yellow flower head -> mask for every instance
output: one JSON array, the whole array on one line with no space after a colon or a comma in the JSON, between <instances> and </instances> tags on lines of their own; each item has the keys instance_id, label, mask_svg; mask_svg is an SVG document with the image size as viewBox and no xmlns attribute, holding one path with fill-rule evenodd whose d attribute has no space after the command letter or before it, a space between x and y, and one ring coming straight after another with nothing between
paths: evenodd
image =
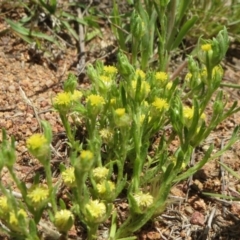
<instances>
[{"instance_id":1,"label":"yellow flower head","mask_svg":"<svg viewBox=\"0 0 240 240\"><path fill-rule=\"evenodd\" d=\"M76 163L75 167L82 172L88 172L91 168L94 163L94 156L92 152L88 150L82 150L80 154L80 161Z\"/></svg>"},{"instance_id":2,"label":"yellow flower head","mask_svg":"<svg viewBox=\"0 0 240 240\"><path fill-rule=\"evenodd\" d=\"M149 83L143 80L142 80L141 84L141 88L140 91L144 98L146 98L148 94L150 91L150 87ZM135 94L137 85L137 81L135 80L134 79L131 83L132 88L134 91L134 96Z\"/></svg>"},{"instance_id":3,"label":"yellow flower head","mask_svg":"<svg viewBox=\"0 0 240 240\"><path fill-rule=\"evenodd\" d=\"M135 193L134 198L137 204L141 209L145 209L152 205L153 203L153 196L152 196L148 193L144 193L140 192L136 194Z\"/></svg>"},{"instance_id":4,"label":"yellow flower head","mask_svg":"<svg viewBox=\"0 0 240 240\"><path fill-rule=\"evenodd\" d=\"M155 76L156 80L161 82L164 83L168 80L168 74L165 72L156 72Z\"/></svg>"},{"instance_id":5,"label":"yellow flower head","mask_svg":"<svg viewBox=\"0 0 240 240\"><path fill-rule=\"evenodd\" d=\"M168 84L167 82L166 89L169 90L172 88L173 83L172 82L169 82Z\"/></svg>"},{"instance_id":6,"label":"yellow flower head","mask_svg":"<svg viewBox=\"0 0 240 240\"><path fill-rule=\"evenodd\" d=\"M110 100L110 104L113 105L117 104L116 103L116 98L111 98Z\"/></svg>"},{"instance_id":7,"label":"yellow flower head","mask_svg":"<svg viewBox=\"0 0 240 240\"><path fill-rule=\"evenodd\" d=\"M119 108L115 110L116 115L119 117L120 117L124 115L126 110L124 109L126 108Z\"/></svg>"},{"instance_id":8,"label":"yellow flower head","mask_svg":"<svg viewBox=\"0 0 240 240\"><path fill-rule=\"evenodd\" d=\"M113 132L108 128L103 128L103 129L99 131L99 133L103 141L104 140L106 142L110 141L111 140L113 136Z\"/></svg>"},{"instance_id":9,"label":"yellow flower head","mask_svg":"<svg viewBox=\"0 0 240 240\"><path fill-rule=\"evenodd\" d=\"M184 118L191 120L193 118L194 112L194 107L191 108L187 106L184 106L183 109L183 114Z\"/></svg>"},{"instance_id":10,"label":"yellow flower head","mask_svg":"<svg viewBox=\"0 0 240 240\"><path fill-rule=\"evenodd\" d=\"M73 225L74 221L74 217L70 210L63 209L65 210L61 210L57 212L56 211L54 222L55 225L60 232L66 232L70 230Z\"/></svg>"},{"instance_id":11,"label":"yellow flower head","mask_svg":"<svg viewBox=\"0 0 240 240\"><path fill-rule=\"evenodd\" d=\"M8 220L10 229L15 231L17 232L21 231L21 227L22 223L21 221L21 225L19 223L19 219L20 215L23 219L26 219L27 218L27 214L25 210L23 209L19 209L16 214L14 211L11 211L9 214L9 218Z\"/></svg>"},{"instance_id":12,"label":"yellow flower head","mask_svg":"<svg viewBox=\"0 0 240 240\"><path fill-rule=\"evenodd\" d=\"M11 225L15 225L14 226L18 225L18 220L16 214L14 212L10 212L9 219L10 226Z\"/></svg>"},{"instance_id":13,"label":"yellow flower head","mask_svg":"<svg viewBox=\"0 0 240 240\"><path fill-rule=\"evenodd\" d=\"M62 179L66 186L67 186L71 187L75 185L75 178L74 169L75 168L71 167L69 168L68 168L62 172Z\"/></svg>"},{"instance_id":14,"label":"yellow flower head","mask_svg":"<svg viewBox=\"0 0 240 240\"><path fill-rule=\"evenodd\" d=\"M104 72L106 72L108 74L112 75L117 73L117 68L113 66L104 66L103 68Z\"/></svg>"},{"instance_id":15,"label":"yellow flower head","mask_svg":"<svg viewBox=\"0 0 240 240\"><path fill-rule=\"evenodd\" d=\"M192 73L188 72L185 77L185 81L188 82L190 81L192 77Z\"/></svg>"},{"instance_id":16,"label":"yellow flower head","mask_svg":"<svg viewBox=\"0 0 240 240\"><path fill-rule=\"evenodd\" d=\"M103 97L99 95L92 94L88 96L86 100L86 101L90 103L91 106L97 106L97 107L101 106L105 104L105 101Z\"/></svg>"},{"instance_id":17,"label":"yellow flower head","mask_svg":"<svg viewBox=\"0 0 240 240\"><path fill-rule=\"evenodd\" d=\"M99 222L105 217L106 211L106 207L104 203L100 202L98 201L100 200L90 200L88 204L85 205L85 206L87 210L90 214L91 220L93 220L95 222Z\"/></svg>"},{"instance_id":18,"label":"yellow flower head","mask_svg":"<svg viewBox=\"0 0 240 240\"><path fill-rule=\"evenodd\" d=\"M202 113L200 117L200 119L205 120L206 118L206 114L204 113Z\"/></svg>"},{"instance_id":19,"label":"yellow flower head","mask_svg":"<svg viewBox=\"0 0 240 240\"><path fill-rule=\"evenodd\" d=\"M106 83L110 83L112 81L110 77L103 75L102 75L99 77L102 82Z\"/></svg>"},{"instance_id":20,"label":"yellow flower head","mask_svg":"<svg viewBox=\"0 0 240 240\"><path fill-rule=\"evenodd\" d=\"M54 105L58 106L62 106L66 107L70 105L71 103L71 93L69 92L60 92L62 93L58 93L54 99L53 102Z\"/></svg>"},{"instance_id":21,"label":"yellow flower head","mask_svg":"<svg viewBox=\"0 0 240 240\"><path fill-rule=\"evenodd\" d=\"M72 95L71 93L71 100L73 101L77 101L81 99L83 95L81 91L75 90L74 91Z\"/></svg>"},{"instance_id":22,"label":"yellow flower head","mask_svg":"<svg viewBox=\"0 0 240 240\"><path fill-rule=\"evenodd\" d=\"M108 175L109 169L108 169L104 167L98 167L94 169L93 170L93 176L95 180L95 181L99 182L105 179L106 179L107 175Z\"/></svg>"},{"instance_id":23,"label":"yellow flower head","mask_svg":"<svg viewBox=\"0 0 240 240\"><path fill-rule=\"evenodd\" d=\"M214 67L212 72L213 76L214 77L218 75L218 76L222 77L223 75L223 70L221 66L219 65Z\"/></svg>"},{"instance_id":24,"label":"yellow flower head","mask_svg":"<svg viewBox=\"0 0 240 240\"><path fill-rule=\"evenodd\" d=\"M47 145L47 140L43 134L36 133L38 134L33 134L32 136L28 138L26 142L27 146L28 149L35 150L39 149L45 145L46 143Z\"/></svg>"},{"instance_id":25,"label":"yellow flower head","mask_svg":"<svg viewBox=\"0 0 240 240\"><path fill-rule=\"evenodd\" d=\"M152 106L156 108L156 109L161 111L163 110L167 110L169 107L169 105L165 99L159 98L155 98L155 100L152 104Z\"/></svg>"},{"instance_id":26,"label":"yellow flower head","mask_svg":"<svg viewBox=\"0 0 240 240\"><path fill-rule=\"evenodd\" d=\"M7 214L9 212L10 208L7 197L3 196L1 196L0 199L0 217L2 213L3 214Z\"/></svg>"},{"instance_id":27,"label":"yellow flower head","mask_svg":"<svg viewBox=\"0 0 240 240\"><path fill-rule=\"evenodd\" d=\"M44 202L48 199L49 195L49 189L47 187L41 186L40 185L36 187L27 194L28 198L30 199L32 203L38 206L40 204Z\"/></svg>"},{"instance_id":28,"label":"yellow flower head","mask_svg":"<svg viewBox=\"0 0 240 240\"><path fill-rule=\"evenodd\" d=\"M139 69L137 69L135 73L136 78L138 78L140 75L141 79L145 79L146 74L141 70Z\"/></svg>"},{"instance_id":29,"label":"yellow flower head","mask_svg":"<svg viewBox=\"0 0 240 240\"><path fill-rule=\"evenodd\" d=\"M206 52L210 51L212 48L211 44L203 44L201 47L202 50Z\"/></svg>"},{"instance_id":30,"label":"yellow flower head","mask_svg":"<svg viewBox=\"0 0 240 240\"><path fill-rule=\"evenodd\" d=\"M91 151L87 150L82 150L80 156L81 159L88 160L93 160L93 153Z\"/></svg>"},{"instance_id":31,"label":"yellow flower head","mask_svg":"<svg viewBox=\"0 0 240 240\"><path fill-rule=\"evenodd\" d=\"M97 190L99 194L105 194L106 192L111 193L115 190L115 183L111 181L104 181L102 182L98 184L97 184L96 188L97 186Z\"/></svg>"}]
</instances>

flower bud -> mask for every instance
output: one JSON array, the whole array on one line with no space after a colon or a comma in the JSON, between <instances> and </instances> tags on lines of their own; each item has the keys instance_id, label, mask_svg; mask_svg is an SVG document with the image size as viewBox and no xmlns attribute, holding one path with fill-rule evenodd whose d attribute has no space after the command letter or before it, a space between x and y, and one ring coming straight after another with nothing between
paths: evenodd
<instances>
[{"instance_id":1,"label":"flower bud","mask_svg":"<svg viewBox=\"0 0 240 240\"><path fill-rule=\"evenodd\" d=\"M131 22L130 24L131 28L131 32L133 36L137 39L139 39L144 35L145 31L145 25L139 14L134 11L131 17Z\"/></svg>"},{"instance_id":2,"label":"flower bud","mask_svg":"<svg viewBox=\"0 0 240 240\"><path fill-rule=\"evenodd\" d=\"M121 52L119 52L117 56L118 58L118 65L119 73L123 75L124 76L129 76L134 73L134 69L132 65L129 62L128 58Z\"/></svg>"},{"instance_id":3,"label":"flower bud","mask_svg":"<svg viewBox=\"0 0 240 240\"><path fill-rule=\"evenodd\" d=\"M115 196L115 192L116 186L115 188L115 183L111 181L106 181L106 180L99 183L98 183L96 187L97 187L97 191L99 195L100 198L104 200L111 201L112 201Z\"/></svg>"},{"instance_id":4,"label":"flower bud","mask_svg":"<svg viewBox=\"0 0 240 240\"><path fill-rule=\"evenodd\" d=\"M104 104L105 104L105 101L103 97L99 95L93 94L92 94L88 96L86 100L87 104L88 112L92 115L96 115L100 113L102 109Z\"/></svg>"},{"instance_id":5,"label":"flower bud","mask_svg":"<svg viewBox=\"0 0 240 240\"><path fill-rule=\"evenodd\" d=\"M115 120L115 124L119 127L122 127L129 126L130 122L130 118L128 114L125 113L125 109L123 108L120 108L116 109L114 113L115 113L114 120Z\"/></svg>"},{"instance_id":6,"label":"flower bud","mask_svg":"<svg viewBox=\"0 0 240 240\"><path fill-rule=\"evenodd\" d=\"M38 134L33 134L32 136L28 138L26 142L28 150L31 154L35 157L44 165L48 159L50 154L50 147L48 141L43 134L40 134L36 133Z\"/></svg>"},{"instance_id":7,"label":"flower bud","mask_svg":"<svg viewBox=\"0 0 240 240\"><path fill-rule=\"evenodd\" d=\"M103 221L106 215L106 207L104 203L103 202L99 202L99 200L90 200L85 206L85 207L87 211L86 218L91 224L96 223L94 224L101 223Z\"/></svg>"},{"instance_id":8,"label":"flower bud","mask_svg":"<svg viewBox=\"0 0 240 240\"><path fill-rule=\"evenodd\" d=\"M74 169L75 168L71 167L67 169L62 172L62 179L65 185L69 187L71 187L75 186L75 178Z\"/></svg>"},{"instance_id":9,"label":"flower bud","mask_svg":"<svg viewBox=\"0 0 240 240\"><path fill-rule=\"evenodd\" d=\"M109 169L108 169L104 167L98 167L94 169L93 170L93 177L96 182L101 182L101 181L106 179L107 175L108 175Z\"/></svg>"},{"instance_id":10,"label":"flower bud","mask_svg":"<svg viewBox=\"0 0 240 240\"><path fill-rule=\"evenodd\" d=\"M94 161L94 156L92 152L88 150L82 150L80 156L80 158L78 162L76 162L76 165L77 169L83 172L86 172L90 170L94 162L93 159Z\"/></svg>"},{"instance_id":11,"label":"flower bud","mask_svg":"<svg viewBox=\"0 0 240 240\"><path fill-rule=\"evenodd\" d=\"M59 232L63 233L67 233L71 228L73 225L74 221L74 217L70 210L61 210L57 212L56 212L54 221L54 225L55 225Z\"/></svg>"},{"instance_id":12,"label":"flower bud","mask_svg":"<svg viewBox=\"0 0 240 240\"><path fill-rule=\"evenodd\" d=\"M153 203L153 196L148 193L144 193L140 191L140 192L133 195L133 197L137 205L142 212L148 211L147 210Z\"/></svg>"},{"instance_id":13,"label":"flower bud","mask_svg":"<svg viewBox=\"0 0 240 240\"><path fill-rule=\"evenodd\" d=\"M77 80L76 76L73 73L69 73L67 80L64 83L64 92L68 92L73 93L76 88L77 84Z\"/></svg>"}]
</instances>

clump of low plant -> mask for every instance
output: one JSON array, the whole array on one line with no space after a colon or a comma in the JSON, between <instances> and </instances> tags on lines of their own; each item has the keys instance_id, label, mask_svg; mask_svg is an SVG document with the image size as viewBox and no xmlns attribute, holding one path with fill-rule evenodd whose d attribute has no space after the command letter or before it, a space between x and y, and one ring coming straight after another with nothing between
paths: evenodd
<instances>
[{"instance_id":1,"label":"clump of low plant","mask_svg":"<svg viewBox=\"0 0 240 240\"><path fill-rule=\"evenodd\" d=\"M87 71L88 76L92 84L90 90L80 91L76 89L77 83L75 76L70 74L64 85L64 89L53 98L53 107L58 112L67 135L70 149L70 162L68 167L61 164L59 182L53 185L50 164L51 156L50 145L52 138L51 128L47 122L43 122L44 133L32 135L26 142L29 152L40 161L46 172L46 184L41 184L37 175L32 186L29 190L26 185L17 178L13 168L16 160L14 139L9 143L4 130L0 154L0 170L6 166L22 196L20 201L15 198L10 188L6 189L0 181L1 194L0 201L0 218L4 225L4 231L10 235L17 235L25 239L40 239L37 227L43 216L47 216L59 232L63 239L67 239L68 232L74 224L75 219L79 220L86 226L88 239L97 239L99 225L111 219L111 223L109 227L108 239L136 239L133 234L148 222L156 213L160 214L164 211L171 187L176 183L192 175L207 162L218 157L238 139L238 129L236 128L232 137L224 148L218 152L213 153L213 144L206 150L201 160L194 166L189 166L190 160L197 147L201 145L218 124L240 109L235 102L229 109L225 108L227 103L219 87L222 81L223 73L220 63L226 52L228 45L228 38L226 28L212 40L202 41L198 56L198 62L189 55L188 62L188 72L183 85L179 84L178 78L171 82L169 72L152 70L144 71L132 65L123 53L119 52L117 66L107 66L98 61L95 67L89 65ZM128 215L119 225L118 211L115 205L118 198L128 202ZM57 198L56 192L61 181L69 190L67 207L62 198ZM86 141L80 142L76 137L77 127L84 125L86 129ZM173 150L171 146L172 141L178 141L177 147ZM211 108L211 115L206 116L206 107ZM153 139L159 134L158 143L153 145ZM151 147L153 151L149 153Z\"/></svg>"}]
</instances>

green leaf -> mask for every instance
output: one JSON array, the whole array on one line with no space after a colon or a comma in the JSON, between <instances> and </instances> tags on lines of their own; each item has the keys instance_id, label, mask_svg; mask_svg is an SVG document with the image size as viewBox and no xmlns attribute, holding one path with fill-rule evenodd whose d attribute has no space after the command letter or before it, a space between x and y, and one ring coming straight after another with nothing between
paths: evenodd
<instances>
[{"instance_id":1,"label":"green leaf","mask_svg":"<svg viewBox=\"0 0 240 240\"><path fill-rule=\"evenodd\" d=\"M220 162L218 163L233 176L240 180L240 175L238 174L226 165L224 163Z\"/></svg>"},{"instance_id":2,"label":"green leaf","mask_svg":"<svg viewBox=\"0 0 240 240\"><path fill-rule=\"evenodd\" d=\"M52 0L46 1L49 3L47 3L43 0L39 0L40 4L51 14L54 14L56 10L57 6L57 0Z\"/></svg>"},{"instance_id":3,"label":"green leaf","mask_svg":"<svg viewBox=\"0 0 240 240\"><path fill-rule=\"evenodd\" d=\"M182 41L185 36L186 36L188 32L193 26L198 19L198 17L196 16L194 16L184 24L181 29L177 36L177 37L171 47L171 51L172 50L178 47Z\"/></svg>"},{"instance_id":4,"label":"green leaf","mask_svg":"<svg viewBox=\"0 0 240 240\"><path fill-rule=\"evenodd\" d=\"M35 37L47 40L48 41L58 45L59 47L60 45L56 40L56 39L48 35L44 34L40 32L32 31L22 26L21 24L13 22L12 20L8 19L6 19L6 22L9 24L13 31L14 31L18 34L25 40L31 43L33 40L29 37Z\"/></svg>"},{"instance_id":5,"label":"green leaf","mask_svg":"<svg viewBox=\"0 0 240 240\"><path fill-rule=\"evenodd\" d=\"M201 168L205 165L204 164L208 162L210 158L212 150L213 150L213 145L211 145L208 149L204 156L204 158L194 166L190 168L185 172L184 173L179 175L174 179L173 178L173 182L178 182L187 178L190 176L191 176Z\"/></svg>"}]
</instances>

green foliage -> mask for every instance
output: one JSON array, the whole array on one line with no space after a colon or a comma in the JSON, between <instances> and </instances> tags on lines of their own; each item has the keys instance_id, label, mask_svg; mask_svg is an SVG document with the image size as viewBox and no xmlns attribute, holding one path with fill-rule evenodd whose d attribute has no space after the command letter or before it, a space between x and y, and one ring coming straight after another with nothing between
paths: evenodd
<instances>
[{"instance_id":1,"label":"green foliage","mask_svg":"<svg viewBox=\"0 0 240 240\"><path fill-rule=\"evenodd\" d=\"M76 9L84 6L74 1L71 3L64 4L62 5L55 0L48 1L44 0L31 0L24 2L19 0L15 3L9 3L13 11L14 7L16 10L23 9L26 14L24 17L16 22L16 21L7 18L5 19L9 26L11 31L28 43L32 44L36 44L37 49L41 49L42 51L52 55L49 51L47 46L49 41L53 45L55 45L59 49L64 50L67 46L74 47L79 40L79 36L75 26L77 24L81 24L91 29L86 34L85 38L89 41L98 34L100 34L99 29L97 22L97 17L91 16L90 17L86 16L80 17L74 9ZM66 40L61 36L64 34L68 35L70 40ZM4 2L0 4L4 5Z\"/></svg>"},{"instance_id":2,"label":"green foliage","mask_svg":"<svg viewBox=\"0 0 240 240\"><path fill-rule=\"evenodd\" d=\"M32 187L28 190L24 183L18 180L13 169L15 158L14 140L8 142L5 131L3 131L3 141L0 151L0 167L7 166L13 180L22 194L23 203L16 200L13 195L0 183L0 188L4 196L0 198L0 217L9 228L9 234L20 232L22 236L28 239L38 239L36 228L43 215L47 211L49 218L60 232L66 237L76 218L86 225L88 232L88 239L96 239L98 226L112 217L109 239L136 239L130 236L142 227L157 213L163 212L166 206L169 192L174 184L191 176L209 161L220 156L239 139L239 131L237 127L229 141L220 151L213 154L213 145L205 152L201 160L194 167L188 166L196 148L200 146L218 124L240 109L235 102L230 109L225 109L226 104L222 92L219 88L223 72L218 64L226 52L228 44L227 32L224 28L213 40L203 40L199 55L199 63L189 56L189 72L182 87L178 81L171 82L167 72L149 70L145 72L134 67L123 53L119 51L118 62L118 68L111 66L104 66L101 62L97 62L96 67L89 65L87 73L92 83L90 90L83 93L75 89L77 80L71 73L64 85L64 91L57 94L53 101L54 108L58 111L69 140L70 151L70 167L60 166L61 172L61 181L71 190L69 197L72 206L69 210L61 198L57 204L56 190L59 184L53 186L50 164L50 145L52 137L50 127L47 122L42 122L44 134L35 134L27 140L28 151L42 163L46 174L47 186L40 185L38 175ZM117 226L117 211L114 207L114 201L120 197L128 200L129 208L129 214L121 225ZM82 143L75 140L75 134L78 125L75 119L80 119L81 123L86 127L87 141ZM149 148L153 145L152 140L160 131L159 144L154 146L154 152L149 156ZM212 109L212 115L206 120L205 110L207 106ZM171 142L178 138L178 146L173 150ZM168 124L171 129L170 133L166 133L165 128ZM211 106L210 102L215 94L215 101ZM193 102L191 106L186 106L186 101ZM32 219L26 214L31 213ZM136 34L142 33L137 30ZM74 125L69 124L74 121Z\"/></svg>"},{"instance_id":3,"label":"green foliage","mask_svg":"<svg viewBox=\"0 0 240 240\"><path fill-rule=\"evenodd\" d=\"M219 64L225 56L229 43L227 29L223 28L212 41L200 38L196 56L188 56L188 72L182 85L178 79L171 81L167 68L171 54L182 42L199 18L194 14L186 18L185 13L198 1L184 1L170 0L149 1L145 0L143 6L142 1L134 1L134 11L125 14L129 19L129 24L125 25L124 17L120 14L119 5L113 0L112 29L119 43L119 50L116 67L106 66L101 62L97 61L95 66L88 64L87 73L92 85L88 91L77 91L77 78L71 73L64 84L63 92L57 94L53 100L53 107L58 112L66 133L70 150L68 167L60 165L61 174L59 183L53 185L50 161L52 136L50 124L42 121L43 134L33 134L26 142L28 150L43 166L46 176L46 185L40 184L39 175L35 176L33 186L29 189L17 178L14 168L16 157L14 139L8 140L4 129L0 151L0 171L6 166L22 197L22 201L17 200L11 190L7 190L0 181L0 219L7 228L2 229L9 235L17 235L23 239L36 240L40 238L37 228L43 216L47 215L65 240L76 218L86 226L89 240L96 239L99 225L110 219L109 239L137 239L131 236L157 214L161 214L165 209L170 191L173 185L191 176L209 161L219 157L239 139L239 128L234 129L232 137L220 151L213 153L214 145L209 147L195 166L190 166L190 161L197 148L201 145L216 127L220 123L240 109L235 101L229 109L220 87L224 71ZM57 1L41 1L30 1L32 5L23 5L29 12L29 16L18 23L6 20L13 30L27 41L32 42L39 38L52 42L56 40L56 35L51 36L27 27L40 10L59 21L54 30L56 34L64 29L77 40L76 32L71 26L72 20L82 24L88 23L58 8ZM114 205L118 197L128 201L129 212L126 219L118 226L118 212ZM57 190L62 182L69 190L69 205L57 197ZM86 141L75 140L79 124L86 128ZM158 50L157 69L152 69L151 60L156 45ZM127 52L126 42L131 41L131 53ZM207 118L205 114L206 108L211 109L212 114ZM71 6L80 7L74 1ZM152 143L158 135L157 143ZM153 149L150 155L149 148ZM124 26L128 32L123 31Z\"/></svg>"}]
</instances>

